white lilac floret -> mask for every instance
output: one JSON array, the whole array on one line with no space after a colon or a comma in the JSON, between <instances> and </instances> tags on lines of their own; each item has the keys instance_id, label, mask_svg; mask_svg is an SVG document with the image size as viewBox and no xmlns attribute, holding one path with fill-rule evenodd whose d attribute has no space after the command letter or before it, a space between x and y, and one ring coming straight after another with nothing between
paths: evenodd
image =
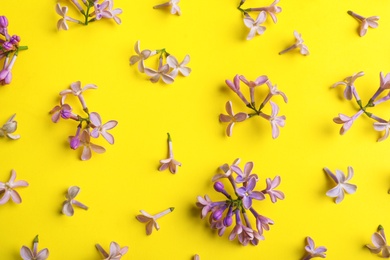
<instances>
[{"instance_id":1,"label":"white lilac floret","mask_svg":"<svg viewBox=\"0 0 390 260\"><path fill-rule=\"evenodd\" d=\"M384 232L384 228L380 225L379 225L376 232L373 234L371 239L373 245L371 245L367 244L366 246L371 252L372 253L380 255L384 258L390 258L390 247L387 243L386 237Z\"/></svg>"},{"instance_id":2,"label":"white lilac floret","mask_svg":"<svg viewBox=\"0 0 390 260\"><path fill-rule=\"evenodd\" d=\"M146 235L151 235L154 227L157 231L161 228L157 222L158 219L172 212L174 209L175 208L171 207L167 209L154 215L152 215L143 210L140 210L141 214L136 216L136 219L142 223L145 223L146 225Z\"/></svg>"},{"instance_id":3,"label":"white lilac floret","mask_svg":"<svg viewBox=\"0 0 390 260\"><path fill-rule=\"evenodd\" d=\"M179 161L175 160L174 157L172 145L172 141L171 137L169 133L167 133L168 137L168 158L160 160L160 164L159 171L163 171L167 169L173 174L175 174L177 171L177 167L182 165Z\"/></svg>"},{"instance_id":4,"label":"white lilac floret","mask_svg":"<svg viewBox=\"0 0 390 260\"><path fill-rule=\"evenodd\" d=\"M55 8L58 15L62 17L57 23L57 29L69 30L69 26L67 21L83 25L88 25L89 23L103 19L113 19L117 24L121 24L121 19L117 16L122 13L122 9L118 8L114 9L114 5L113 0L104 0L100 2L100 0L82 0L82 5L79 0L70 0L79 13L83 16L83 20L79 20L71 17L67 14L69 9L68 6L61 6L58 2Z\"/></svg>"},{"instance_id":5,"label":"white lilac floret","mask_svg":"<svg viewBox=\"0 0 390 260\"><path fill-rule=\"evenodd\" d=\"M34 238L33 242L33 246L32 250L28 247L23 245L20 251L20 254L23 260L46 260L49 256L49 251L47 248L41 249L43 250L38 251L38 244L39 242L38 235Z\"/></svg>"},{"instance_id":6,"label":"white lilac floret","mask_svg":"<svg viewBox=\"0 0 390 260\"><path fill-rule=\"evenodd\" d=\"M305 56L310 54L307 46L304 43L303 45L304 40L302 38L301 34L296 31L294 31L294 35L296 39L296 40L295 44L294 44L289 47L285 49L278 53L280 54L280 55L290 51L294 49L299 49L301 54Z\"/></svg>"},{"instance_id":7,"label":"white lilac floret","mask_svg":"<svg viewBox=\"0 0 390 260\"><path fill-rule=\"evenodd\" d=\"M308 260L316 257L325 258L326 258L326 254L327 248L323 246L315 247L315 245L314 241L310 236L306 237L306 241L307 245L305 247L306 253L304 257L300 260Z\"/></svg>"},{"instance_id":8,"label":"white lilac floret","mask_svg":"<svg viewBox=\"0 0 390 260\"><path fill-rule=\"evenodd\" d=\"M8 19L4 16L0 16L0 60L4 58L4 62L1 70L0 71L0 85L10 84L12 80L12 68L14 67L19 51L23 50L27 50L29 48L26 46L20 46L20 42L21 40L20 36L16 35L10 35L8 31L8 24L9 26Z\"/></svg>"},{"instance_id":9,"label":"white lilac floret","mask_svg":"<svg viewBox=\"0 0 390 260\"><path fill-rule=\"evenodd\" d=\"M110 120L104 124L103 122L100 115L96 112L90 112L83 94L86 91L90 89L97 89L96 84L88 84L81 88L81 82L78 81L71 84L69 89L64 90L60 92L60 104L54 107L50 112L51 116L51 120L55 123L59 122L60 119L70 120L78 122L75 135L68 138L71 149L75 150L82 146L83 150L81 156L81 160L89 160L92 155L92 151L99 153L105 153L105 148L91 142L91 138L97 138L101 136L110 144L114 144L114 138L112 134L107 131L114 128L119 123L115 120ZM84 117L73 112L73 108L69 104L65 103L68 95L77 97L85 114L87 114Z\"/></svg>"},{"instance_id":10,"label":"white lilac floret","mask_svg":"<svg viewBox=\"0 0 390 260\"><path fill-rule=\"evenodd\" d=\"M16 177L16 171L12 169L10 179L6 182L0 182L0 197L1 195L0 201L0 205L2 205L6 203L11 199L13 202L18 204L22 202L22 200L19 194L15 189L15 188L22 187L27 187L28 183L27 182L23 180L15 181Z\"/></svg>"},{"instance_id":11,"label":"white lilac floret","mask_svg":"<svg viewBox=\"0 0 390 260\"><path fill-rule=\"evenodd\" d=\"M95 245L97 249L101 254L105 258L102 260L119 260L123 257L122 256L126 254L128 250L128 246L120 247L119 244L113 241L110 244L109 252L107 252L98 244Z\"/></svg>"},{"instance_id":12,"label":"white lilac floret","mask_svg":"<svg viewBox=\"0 0 390 260\"><path fill-rule=\"evenodd\" d=\"M368 17L366 18L358 14L351 11L346 12L360 22L359 34L361 37L365 35L367 33L368 27L375 28L379 27L378 26L378 24L379 16L374 16Z\"/></svg>"},{"instance_id":13,"label":"white lilac floret","mask_svg":"<svg viewBox=\"0 0 390 260\"><path fill-rule=\"evenodd\" d=\"M246 77L242 75L236 75L233 80L225 80L226 84L253 113L240 112L238 113L233 113L233 105L232 101L228 101L225 106L227 114L220 114L219 121L223 123L228 123L226 130L227 136L232 136L234 124L249 120L247 119L258 116L270 122L272 131L272 136L274 139L278 137L280 132L279 127L284 127L286 118L284 115L278 117L279 107L275 102L271 101L273 97L278 95L282 97L285 103L287 103L288 99L284 92L280 91L277 86L272 84L268 77L264 75L259 76L254 81L246 79ZM258 107L256 104L256 89L263 85L268 85L268 93L264 96L262 101ZM250 101L246 98L240 86L241 82L245 84L249 89ZM262 110L268 104L270 104L271 110L271 114L264 113Z\"/></svg>"},{"instance_id":14,"label":"white lilac floret","mask_svg":"<svg viewBox=\"0 0 390 260\"><path fill-rule=\"evenodd\" d=\"M20 138L20 135L18 134L13 134L17 129L17 121L13 118L15 118L16 114L13 114L8 120L0 129L0 137L5 137L5 136L12 140L16 140Z\"/></svg>"},{"instance_id":15,"label":"white lilac floret","mask_svg":"<svg viewBox=\"0 0 390 260\"><path fill-rule=\"evenodd\" d=\"M242 14L244 18L243 19L244 25L249 28L249 32L246 39L249 40L253 39L256 34L261 35L266 31L266 27L263 25L267 18L267 15L271 17L274 23L276 23L277 19L276 15L282 11L281 7L275 5L279 4L279 0L275 0L270 6L250 8L243 8L242 5L246 2L242 0L237 8ZM253 12L258 12L256 19L248 14Z\"/></svg>"},{"instance_id":16,"label":"white lilac floret","mask_svg":"<svg viewBox=\"0 0 390 260\"><path fill-rule=\"evenodd\" d=\"M348 172L347 176L341 171L340 170L336 170L336 174L333 174L328 168L324 168L324 170L327 174L336 184L336 186L328 191L327 192L326 194L327 196L336 198L335 201L337 204L341 202L344 198L344 194L346 193L348 194L352 194L356 192L357 188L357 186L353 184L348 183L352 178L354 174L354 172L353 168L349 166L348 168Z\"/></svg>"},{"instance_id":17,"label":"white lilac floret","mask_svg":"<svg viewBox=\"0 0 390 260\"><path fill-rule=\"evenodd\" d=\"M138 64L138 68L139 72L144 73L149 76L150 76L149 80L153 83L157 83L161 79L164 83L169 84L173 83L176 77L180 74L185 77L189 76L191 72L191 68L186 66L190 61L190 57L187 53L182 62L178 61L175 56L167 52L165 48L157 50L151 50L147 49L141 50L140 47L140 40L135 43L134 49L137 54L130 57L130 65ZM145 65L145 61L150 58L158 54L158 68L150 68Z\"/></svg>"},{"instance_id":18,"label":"white lilac floret","mask_svg":"<svg viewBox=\"0 0 390 260\"><path fill-rule=\"evenodd\" d=\"M339 86L345 86L344 95L345 99L350 100L355 100L358 108L359 108L357 112L351 116L341 113L333 119L334 122L342 125L340 132L341 135L345 134L352 126L356 120L364 114L373 120L374 120L373 126L375 130L380 132L385 131L384 135L377 140L382 141L388 138L390 125L389 121L377 116L368 109L373 109L378 105L387 101L390 100L390 73L385 75L380 71L380 83L378 88L372 96L364 106L363 103L359 95L355 86L355 81L364 75L364 72L359 72L349 77L345 78L344 81L339 81L332 85L332 88ZM384 94L385 90L388 92Z\"/></svg>"},{"instance_id":19,"label":"white lilac floret","mask_svg":"<svg viewBox=\"0 0 390 260\"><path fill-rule=\"evenodd\" d=\"M181 0L172 0L168 2L167 2L157 5L153 6L154 9L166 8L170 8L170 13L172 14L176 14L180 16L181 14L181 10L179 6L178 5L180 1Z\"/></svg>"},{"instance_id":20,"label":"white lilac floret","mask_svg":"<svg viewBox=\"0 0 390 260\"><path fill-rule=\"evenodd\" d=\"M272 220L259 214L255 209L253 200L263 201L267 193L274 204L278 199L284 199L284 193L275 189L280 183L280 177L276 176L273 181L267 179L267 187L261 191L256 189L257 183L259 179L257 175L252 173L253 167L253 162L249 162L245 164L244 171L238 165L240 159L236 159L231 166L225 164L219 168L224 172L217 175L212 179L216 180L213 186L215 191L224 195L226 200L214 201L207 195L203 196L198 196L196 205L201 209L201 218L205 218L208 214L211 228L217 230L219 236L223 235L229 227L233 227L229 235L229 240L234 240L237 238L242 245L249 245L247 244L257 245L260 240L264 240L263 231L269 229L269 225L275 224ZM223 183L224 179L232 186L228 190ZM251 217L255 222L255 227L252 226Z\"/></svg>"}]
</instances>

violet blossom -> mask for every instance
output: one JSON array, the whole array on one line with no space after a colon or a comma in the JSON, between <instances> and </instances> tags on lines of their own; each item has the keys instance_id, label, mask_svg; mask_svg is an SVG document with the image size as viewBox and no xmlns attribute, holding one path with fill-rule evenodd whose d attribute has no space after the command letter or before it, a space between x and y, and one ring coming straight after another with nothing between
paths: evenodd
<instances>
[{"instance_id":1,"label":"violet blossom","mask_svg":"<svg viewBox=\"0 0 390 260\"><path fill-rule=\"evenodd\" d=\"M365 112L363 110L359 110L356 114L351 117L348 116L340 113L339 116L334 118L333 121L338 124L342 124L343 125L340 130L340 134L342 135L346 133L352 126L352 125L357 118Z\"/></svg>"},{"instance_id":2,"label":"violet blossom","mask_svg":"<svg viewBox=\"0 0 390 260\"><path fill-rule=\"evenodd\" d=\"M159 224L157 223L157 219L161 218L161 217L166 215L174 210L173 206L157 214L153 215L150 214L143 210L140 210L141 214L142 215L137 215L136 218L139 221L143 223L146 223L146 234L148 235L152 234L153 228L153 227L158 231L160 228Z\"/></svg>"},{"instance_id":3,"label":"violet blossom","mask_svg":"<svg viewBox=\"0 0 390 260\"><path fill-rule=\"evenodd\" d=\"M383 141L389 137L390 121L386 121L384 122L376 122L373 124L376 131L385 131L385 134L377 140L378 142Z\"/></svg>"},{"instance_id":4,"label":"violet blossom","mask_svg":"<svg viewBox=\"0 0 390 260\"><path fill-rule=\"evenodd\" d=\"M289 51L297 48L300 49L300 53L303 55L309 55L309 51L307 46L304 43L303 45L304 40L302 39L301 34L296 31L294 31L294 35L296 39L296 43L284 50L278 53L280 54L280 55L285 53Z\"/></svg>"},{"instance_id":5,"label":"violet blossom","mask_svg":"<svg viewBox=\"0 0 390 260\"><path fill-rule=\"evenodd\" d=\"M162 171L166 169L170 169L168 170L173 174L175 174L177 171L177 166L181 166L182 164L178 161L174 159L172 144L172 140L170 135L171 134L167 133L168 137L168 151L169 157L166 159L160 160L161 166L159 167L159 171Z\"/></svg>"},{"instance_id":6,"label":"violet blossom","mask_svg":"<svg viewBox=\"0 0 390 260\"><path fill-rule=\"evenodd\" d=\"M4 137L5 136L9 138L9 139L16 140L20 138L20 135L18 134L13 134L17 129L17 121L15 120L14 119L16 115L17 114L15 114L11 116L7 121L0 129L0 137Z\"/></svg>"},{"instance_id":7,"label":"violet blossom","mask_svg":"<svg viewBox=\"0 0 390 260\"><path fill-rule=\"evenodd\" d=\"M178 4L181 1L179 0L170 0L169 2L165 2L165 3L154 6L152 7L155 9L163 8L167 7L171 7L170 13L174 15L174 14L181 15L181 10Z\"/></svg>"},{"instance_id":8,"label":"violet blossom","mask_svg":"<svg viewBox=\"0 0 390 260\"><path fill-rule=\"evenodd\" d=\"M332 85L332 88L339 86L337 85L342 85L346 87L344 91L344 96L347 100L351 100L354 95L356 99L356 100L360 100L360 99L355 88L354 83L356 79L363 76L364 74L365 73L361 71L351 76L344 79L344 81L336 82L336 83Z\"/></svg>"},{"instance_id":9,"label":"violet blossom","mask_svg":"<svg viewBox=\"0 0 390 260\"><path fill-rule=\"evenodd\" d=\"M99 245L101 244L96 244L96 247L98 251L102 254L104 258L103 260L120 260L124 254L125 255L128 251L128 246L125 246L121 248L118 243L117 243L113 241L110 244L109 254Z\"/></svg>"},{"instance_id":10,"label":"violet blossom","mask_svg":"<svg viewBox=\"0 0 390 260\"><path fill-rule=\"evenodd\" d=\"M326 193L327 196L332 197L336 197L335 201L337 204L341 202L344 198L344 193L352 194L356 192L357 186L353 184L348 183L348 181L350 181L354 174L353 168L349 166L348 171L347 178L342 171L338 170L336 170L336 174L333 174L328 168L324 168L324 170L327 174L337 185Z\"/></svg>"},{"instance_id":11,"label":"violet blossom","mask_svg":"<svg viewBox=\"0 0 390 260\"><path fill-rule=\"evenodd\" d=\"M109 130L115 127L118 123L116 120L111 120L104 124L102 124L101 118L99 114L95 112L91 112L93 113L90 113L90 119L93 129L90 134L93 138L98 138L100 134L101 134L106 141L111 144L114 144L114 136L106 131Z\"/></svg>"},{"instance_id":12,"label":"violet blossom","mask_svg":"<svg viewBox=\"0 0 390 260\"><path fill-rule=\"evenodd\" d=\"M222 178L229 178L229 177L232 173L233 172L230 165L226 163L219 167L219 169L224 173L217 173L212 179L213 183L214 182ZM232 164L233 165L238 165L240 163L240 159L238 157L237 160L236 158Z\"/></svg>"},{"instance_id":13,"label":"violet blossom","mask_svg":"<svg viewBox=\"0 0 390 260\"><path fill-rule=\"evenodd\" d=\"M306 254L302 259L303 260L308 260L317 257L326 258L326 254L325 253L327 250L327 248L323 246L315 247L315 244L312 238L308 236L306 239L307 245L305 246Z\"/></svg>"},{"instance_id":14,"label":"violet blossom","mask_svg":"<svg viewBox=\"0 0 390 260\"><path fill-rule=\"evenodd\" d=\"M256 177L251 177L248 181L246 185L246 186L241 187L236 190L237 194L242 197L243 205L245 209L250 209L252 205L252 199L260 200L264 200L265 198L264 194L261 192L257 191L253 191L256 185Z\"/></svg>"},{"instance_id":15,"label":"violet blossom","mask_svg":"<svg viewBox=\"0 0 390 260\"><path fill-rule=\"evenodd\" d=\"M256 174L252 174L253 166L254 168L254 163L252 162L247 162L244 167L244 170L240 170L242 169L236 164L232 165L231 167L232 171L236 173L237 175L236 179L235 180L236 183L244 183L248 182L250 178L254 177L256 180L256 181L258 180L258 176Z\"/></svg>"},{"instance_id":16,"label":"violet blossom","mask_svg":"<svg viewBox=\"0 0 390 260\"><path fill-rule=\"evenodd\" d=\"M20 251L20 254L23 260L46 260L49 256L49 250L46 248L43 249L38 252L38 244L39 242L38 235L34 238L33 243L33 247L32 251L29 247L23 245Z\"/></svg>"},{"instance_id":17,"label":"violet blossom","mask_svg":"<svg viewBox=\"0 0 390 260\"><path fill-rule=\"evenodd\" d=\"M94 144L90 142L90 133L85 129L81 134L80 141L80 143L83 147L83 152L82 150L81 160L88 160L90 159L92 155L92 151L96 152L97 153L103 153L105 152L105 148L101 146Z\"/></svg>"},{"instance_id":18,"label":"violet blossom","mask_svg":"<svg viewBox=\"0 0 390 260\"><path fill-rule=\"evenodd\" d=\"M113 9L113 0L104 0L103 2L99 4L97 0L94 3L94 12L92 12L90 16L95 14L95 19L98 20L103 19L101 18L113 19L117 24L121 24L121 19L117 16L122 13L122 9L119 8Z\"/></svg>"},{"instance_id":19,"label":"violet blossom","mask_svg":"<svg viewBox=\"0 0 390 260\"><path fill-rule=\"evenodd\" d=\"M237 122L241 122L247 119L248 118L248 114L242 112L235 114L234 114L231 101L228 101L225 106L228 115L222 114L220 114L219 118L220 122L229 123L226 129L226 133L228 137L232 136L233 127Z\"/></svg>"},{"instance_id":20,"label":"violet blossom","mask_svg":"<svg viewBox=\"0 0 390 260\"><path fill-rule=\"evenodd\" d=\"M267 186L265 190L263 192L264 194L268 194L269 195L272 202L274 203L278 200L276 199L283 200L285 196L283 192L275 190L274 189L280 185L281 180L280 176L277 176L272 180L269 178L266 179Z\"/></svg>"},{"instance_id":21,"label":"violet blossom","mask_svg":"<svg viewBox=\"0 0 390 260\"><path fill-rule=\"evenodd\" d=\"M68 216L73 216L74 214L74 210L73 205L81 208L85 210L89 209L88 208L87 206L80 202L76 200L75 199L75 198L78 194L80 192L80 188L77 186L70 186L66 195L66 201L64 201L62 211L62 213Z\"/></svg>"},{"instance_id":22,"label":"violet blossom","mask_svg":"<svg viewBox=\"0 0 390 260\"><path fill-rule=\"evenodd\" d=\"M378 254L382 254L380 255L384 258L390 258L390 247L387 243L386 237L384 232L384 228L380 225L379 225L377 230L378 231L373 234L371 239L373 245L368 245L367 243L366 247L372 252L370 253Z\"/></svg>"},{"instance_id":23,"label":"violet blossom","mask_svg":"<svg viewBox=\"0 0 390 260\"><path fill-rule=\"evenodd\" d=\"M362 16L351 11L346 12L353 17L361 23L360 25L359 34L361 37L365 35L367 31L368 27L375 28L379 27L378 26L378 24L379 16L374 16L368 17L366 18Z\"/></svg>"},{"instance_id":24,"label":"violet blossom","mask_svg":"<svg viewBox=\"0 0 390 260\"><path fill-rule=\"evenodd\" d=\"M28 183L27 182L23 180L15 181L16 177L16 171L12 169L10 179L6 182L0 182L0 195L3 195L0 199L0 205L2 205L8 202L10 198L14 202L18 204L22 202L22 200L19 194L15 189L15 188L22 187L27 187Z\"/></svg>"}]
</instances>

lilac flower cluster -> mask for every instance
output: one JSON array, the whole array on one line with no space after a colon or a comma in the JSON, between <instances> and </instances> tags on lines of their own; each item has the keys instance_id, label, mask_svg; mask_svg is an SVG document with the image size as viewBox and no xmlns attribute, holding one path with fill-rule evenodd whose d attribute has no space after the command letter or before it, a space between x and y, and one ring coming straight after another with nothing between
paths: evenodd
<instances>
[{"instance_id":1,"label":"lilac flower cluster","mask_svg":"<svg viewBox=\"0 0 390 260\"><path fill-rule=\"evenodd\" d=\"M28 49L28 46L20 46L19 44L21 40L20 36L16 35L10 35L8 31L8 19L4 16L0 16L0 59L5 58L3 67L0 73L0 85L10 84L12 79L12 69L15 63L18 56L19 51Z\"/></svg>"},{"instance_id":2,"label":"lilac flower cluster","mask_svg":"<svg viewBox=\"0 0 390 260\"><path fill-rule=\"evenodd\" d=\"M257 34L261 35L266 31L266 27L262 25L266 20L267 16L270 16L273 22L276 23L277 19L276 15L282 11L281 7L276 6L279 2L279 0L275 0L270 6L243 9L242 6L245 2L245 0L241 0L241 1L237 9L242 12L243 16L244 16L243 20L246 27L250 28L250 31L246 39L251 40ZM259 12L257 17L255 19L248 14L251 12Z\"/></svg>"},{"instance_id":3,"label":"lilac flower cluster","mask_svg":"<svg viewBox=\"0 0 390 260\"><path fill-rule=\"evenodd\" d=\"M69 28L67 21L77 23L77 24L88 25L89 23L103 19L113 19L117 24L121 24L121 19L117 16L122 13L122 9L119 8L113 9L113 0L103 0L100 4L100 0L83 0L81 5L79 0L70 0L73 4L84 17L83 21L78 20L67 15L69 7L65 6L61 6L58 2L56 6L56 13L62 17L57 23L58 30L62 29L67 31Z\"/></svg>"},{"instance_id":4,"label":"lilac flower cluster","mask_svg":"<svg viewBox=\"0 0 390 260\"><path fill-rule=\"evenodd\" d=\"M212 180L214 183L214 189L218 192L223 194L228 199L214 202L206 194L204 197L198 196L196 205L202 209L200 217L205 218L210 212L209 221L212 229L216 229L220 237L225 233L226 229L232 225L235 219L235 225L229 236L229 240L233 240L237 237L239 242L243 245L250 243L257 246L260 240L264 240L263 230L269 230L269 225L275 224L272 220L258 213L253 206L253 200L264 200L267 193L272 202L276 203L278 199L284 199L284 193L274 189L280 184L281 180L280 176L276 176L273 180L266 178L266 188L261 191L255 190L259 177L255 174L251 174L255 163L251 162L246 163L243 170L238 166L240 159L236 159L232 165L224 164L220 168L223 172L214 176ZM228 193L220 179L227 179L232 186L235 197ZM253 228L249 218L248 211L255 218L257 230Z\"/></svg>"},{"instance_id":5,"label":"lilac flower cluster","mask_svg":"<svg viewBox=\"0 0 390 260\"><path fill-rule=\"evenodd\" d=\"M70 148L75 150L81 146L83 147L81 158L83 160L89 160L92 155L92 151L99 153L104 153L105 149L104 147L91 143L90 138L97 138L101 135L109 144L114 144L114 137L108 131L116 126L119 123L113 119L103 124L100 115L96 112L89 112L83 93L84 92L89 89L97 89L97 86L93 84L88 84L81 89L81 82L78 81L71 84L69 89L60 92L61 99L60 100L60 104L54 107L50 112L52 115L51 120L56 123L62 118L67 120L70 119L78 122L78 124L75 136L69 136ZM84 112L86 113L86 117L74 114L71 106L64 101L69 94L77 97L81 104Z\"/></svg>"},{"instance_id":6,"label":"lilac flower cluster","mask_svg":"<svg viewBox=\"0 0 390 260\"><path fill-rule=\"evenodd\" d=\"M242 75L236 75L232 81L228 80L225 81L227 85L245 104L249 108L254 111L251 113L238 112L236 115L233 111L232 102L228 101L225 106L228 114L220 114L219 118L220 122L229 123L226 130L226 135L231 136L234 124L240 122L244 121L255 116L259 116L270 122L272 129L272 136L275 140L279 135L279 127L283 127L285 124L286 116L278 116L279 108L277 104L271 101L271 98L276 95L281 95L285 103L288 101L287 96L282 91L278 90L277 85L273 85L266 75L259 76L255 81L249 81ZM268 85L269 91L257 109L255 99L255 88L264 84ZM246 99L240 88L240 83L242 82L249 87L250 101ZM271 106L272 110L270 116L262 111L268 102Z\"/></svg>"},{"instance_id":7,"label":"lilac flower cluster","mask_svg":"<svg viewBox=\"0 0 390 260\"><path fill-rule=\"evenodd\" d=\"M150 82L157 83L161 78L164 83L169 84L173 83L175 78L179 73L183 76L187 77L191 73L191 69L185 66L190 62L190 56L186 55L180 64L174 56L167 52L165 48L158 50L153 50L153 51L146 49L141 51L140 46L140 41L136 41L134 48L136 55L130 56L130 65L138 64L138 68L139 72L144 73L151 77ZM158 68L156 69L145 67L145 60L159 53ZM164 65L164 58L166 63Z\"/></svg>"},{"instance_id":8,"label":"lilac flower cluster","mask_svg":"<svg viewBox=\"0 0 390 260\"><path fill-rule=\"evenodd\" d=\"M354 115L350 116L340 113L339 116L334 118L333 121L338 124L342 124L340 131L341 135L345 134L352 126L353 124L360 116L364 114L375 121L373 125L374 129L380 132L385 130L385 135L378 139L378 141L382 141L388 138L389 134L390 125L390 121L385 120L375 115L367 110L389 100L390 98L390 91L386 95L382 95L385 90L390 90L390 73L388 73L385 77L381 71L380 74L380 84L378 89L364 106L359 96L354 83L358 78L363 76L365 72L360 72L344 79L345 81L337 82L331 87L336 87L340 85L345 86L344 95L345 99L350 100L354 99L358 105L359 109Z\"/></svg>"}]
</instances>

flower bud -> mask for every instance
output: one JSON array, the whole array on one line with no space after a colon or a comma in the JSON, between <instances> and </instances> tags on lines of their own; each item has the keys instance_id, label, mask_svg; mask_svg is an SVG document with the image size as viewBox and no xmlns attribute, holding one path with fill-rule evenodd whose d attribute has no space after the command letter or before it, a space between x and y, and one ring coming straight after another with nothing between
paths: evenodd
<instances>
[{"instance_id":1,"label":"flower bud","mask_svg":"<svg viewBox=\"0 0 390 260\"><path fill-rule=\"evenodd\" d=\"M231 218L233 217L228 215L224 218L223 223L225 227L230 227L228 226L232 225L233 219Z\"/></svg>"},{"instance_id":2,"label":"flower bud","mask_svg":"<svg viewBox=\"0 0 390 260\"><path fill-rule=\"evenodd\" d=\"M214 189L218 192L223 192L224 190L224 185L220 182L218 181L214 183Z\"/></svg>"},{"instance_id":3,"label":"flower bud","mask_svg":"<svg viewBox=\"0 0 390 260\"><path fill-rule=\"evenodd\" d=\"M8 25L8 21L6 17L4 16L0 16L0 28L6 28Z\"/></svg>"},{"instance_id":4,"label":"flower bud","mask_svg":"<svg viewBox=\"0 0 390 260\"><path fill-rule=\"evenodd\" d=\"M21 40L20 36L17 35L13 35L10 40L10 42L14 45L18 44L20 41Z\"/></svg>"},{"instance_id":5,"label":"flower bud","mask_svg":"<svg viewBox=\"0 0 390 260\"><path fill-rule=\"evenodd\" d=\"M2 44L2 48L7 51L12 50L14 48L13 44L9 41L7 41Z\"/></svg>"},{"instance_id":6,"label":"flower bud","mask_svg":"<svg viewBox=\"0 0 390 260\"><path fill-rule=\"evenodd\" d=\"M71 110L67 110L63 109L65 110L61 110L60 114L63 119L69 119L72 115L72 114Z\"/></svg>"},{"instance_id":7,"label":"flower bud","mask_svg":"<svg viewBox=\"0 0 390 260\"><path fill-rule=\"evenodd\" d=\"M221 209L217 209L217 210L213 212L212 216L213 220L217 221L218 220L222 217L224 211Z\"/></svg>"},{"instance_id":8,"label":"flower bud","mask_svg":"<svg viewBox=\"0 0 390 260\"><path fill-rule=\"evenodd\" d=\"M80 144L80 140L78 136L75 136L71 138L70 141L70 145L71 149L75 150L76 149L78 148Z\"/></svg>"}]
</instances>

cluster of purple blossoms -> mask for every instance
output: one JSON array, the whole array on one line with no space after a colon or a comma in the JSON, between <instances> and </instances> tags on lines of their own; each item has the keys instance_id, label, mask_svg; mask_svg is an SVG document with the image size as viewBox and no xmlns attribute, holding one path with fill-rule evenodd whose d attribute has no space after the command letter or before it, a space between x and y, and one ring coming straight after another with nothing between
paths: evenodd
<instances>
[{"instance_id":1,"label":"cluster of purple blossoms","mask_svg":"<svg viewBox=\"0 0 390 260\"><path fill-rule=\"evenodd\" d=\"M242 12L243 16L244 16L243 20L246 27L250 29L249 33L246 39L251 40L257 34L261 35L266 31L266 27L262 25L266 20L267 16L270 16L273 22L276 23L277 19L276 15L282 11L282 7L276 6L279 2L279 0L275 0L270 6L243 9L242 6L245 2L245 0L241 0L241 1L237 9ZM259 12L256 19L252 18L249 14L251 12Z\"/></svg>"},{"instance_id":2,"label":"cluster of purple blossoms","mask_svg":"<svg viewBox=\"0 0 390 260\"><path fill-rule=\"evenodd\" d=\"M279 127L283 127L285 124L286 116L278 116L279 108L277 104L271 101L271 98L276 95L281 95L286 104L288 100L287 97L282 91L278 90L277 85L273 85L266 75L260 76L254 81L249 81L242 75L236 75L232 81L228 80L225 81L227 85L233 92L237 94L240 99L244 102L247 107L253 110L253 112L248 114L249 113L240 112L236 114L233 111L232 104L231 100L226 103L226 110L229 115L220 114L219 118L220 122L229 123L226 130L226 134L231 137L232 133L233 127L235 123L245 121L245 120L254 116L259 116L265 119L270 122L272 129L272 136L275 140L279 135ZM269 91L257 109L255 99L255 88L264 84L268 85ZM250 95L250 101L247 100L243 94L240 88L240 83L242 82L248 86ZM271 114L269 115L261 111L266 105L268 102L271 106Z\"/></svg>"},{"instance_id":3,"label":"cluster of purple blossoms","mask_svg":"<svg viewBox=\"0 0 390 260\"><path fill-rule=\"evenodd\" d=\"M84 17L84 21L77 20L67 15L68 11L68 6L61 6L58 2L56 6L56 13L62 17L57 23L58 30L62 29L67 31L69 28L67 21L76 23L78 24L87 25L91 22L103 19L113 19L117 24L121 24L121 19L117 16L122 13L122 9L119 8L113 9L113 0L103 0L100 4L100 0L82 0L82 5L79 0L70 0L78 10Z\"/></svg>"},{"instance_id":4,"label":"cluster of purple blossoms","mask_svg":"<svg viewBox=\"0 0 390 260\"><path fill-rule=\"evenodd\" d=\"M390 125L390 121L385 120L377 116L372 113L367 111L368 109L376 106L390 99L390 91L383 96L383 92L390 89L390 72L385 77L381 71L380 74L380 86L374 94L364 106L358 94L354 83L356 79L364 75L364 72L360 72L344 79L345 81L337 82L331 87L335 87L340 85L345 86L344 95L345 99L350 100L354 99L359 107L359 109L354 115L350 116L340 113L339 116L334 118L333 121L338 124L342 124L340 131L341 135L345 134L352 126L356 119L357 119L364 114L375 121L373 125L374 129L380 132L385 130L385 135L378 139L378 141L382 141L388 138L389 134Z\"/></svg>"},{"instance_id":5,"label":"cluster of purple blossoms","mask_svg":"<svg viewBox=\"0 0 390 260\"><path fill-rule=\"evenodd\" d=\"M28 46L20 46L19 44L21 40L20 36L16 35L10 35L8 31L8 19L4 16L0 16L0 59L5 58L3 67L0 73L0 85L10 84L12 79L12 69L16 61L19 51L28 49Z\"/></svg>"},{"instance_id":6,"label":"cluster of purple blossoms","mask_svg":"<svg viewBox=\"0 0 390 260\"><path fill-rule=\"evenodd\" d=\"M150 76L150 82L157 83L161 78L164 83L169 84L173 83L175 78L179 73L183 76L187 77L191 73L191 69L185 66L190 62L190 56L186 55L181 63L172 55L167 52L165 48L158 50L153 50L153 51L146 49L141 51L140 46L140 42L136 41L134 48L136 55L130 56L130 65L138 64L138 68L139 72L144 73ZM159 54L158 64L158 68L156 69L145 67L145 60L158 54ZM164 58L166 63L164 65Z\"/></svg>"},{"instance_id":7,"label":"cluster of purple blossoms","mask_svg":"<svg viewBox=\"0 0 390 260\"><path fill-rule=\"evenodd\" d=\"M92 155L92 151L99 153L105 153L105 147L91 143L91 138L97 138L101 135L109 144L114 144L114 137L108 131L116 126L119 123L113 119L103 124L100 115L96 112L90 112L82 93L89 89L97 89L97 86L93 84L88 84L81 89L81 82L78 81L71 84L69 89L60 92L61 99L60 100L60 104L54 107L50 112L52 121L56 124L60 119L60 118L73 120L78 122L78 124L75 136L70 136L69 139L71 149L76 149L82 146L83 150L81 156L81 160L89 160ZM86 117L74 114L71 106L65 102L67 95L72 95L77 97L81 104L84 112L86 113Z\"/></svg>"},{"instance_id":8,"label":"cluster of purple blossoms","mask_svg":"<svg viewBox=\"0 0 390 260\"><path fill-rule=\"evenodd\" d=\"M209 221L212 229L217 229L219 236L223 235L228 227L232 226L235 221L234 227L230 233L229 240L233 240L237 237L239 242L243 245L250 243L256 246L260 240L264 240L263 230L269 230L269 225L275 224L272 220L258 213L252 205L253 200L264 200L267 193L274 204L279 199L284 199L284 193L274 189L280 184L281 180L280 176L276 176L273 180L266 178L266 188L260 192L255 190L259 177L255 174L251 174L255 163L251 162L246 163L243 170L238 166L240 159L236 159L232 165L224 164L220 168L223 172L214 176L212 180L214 183L214 189L218 192L222 193L227 199L225 200L214 202L206 194L204 197L198 196L196 205L202 209L200 217L205 218L210 212ZM235 197L229 194L220 180L227 178L232 187ZM256 221L256 228L252 228L252 225L249 219L249 211Z\"/></svg>"}]
</instances>

